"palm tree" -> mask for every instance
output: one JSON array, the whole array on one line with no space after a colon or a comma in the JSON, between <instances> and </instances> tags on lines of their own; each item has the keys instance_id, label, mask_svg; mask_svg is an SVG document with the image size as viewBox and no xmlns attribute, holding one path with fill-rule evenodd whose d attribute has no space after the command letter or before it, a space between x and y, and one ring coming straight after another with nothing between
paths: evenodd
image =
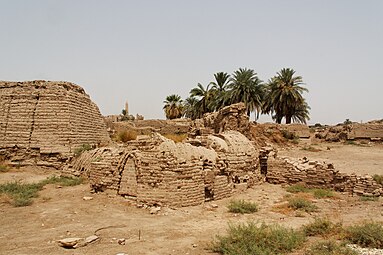
<instances>
[{"instance_id":1,"label":"palm tree","mask_svg":"<svg viewBox=\"0 0 383 255\"><path fill-rule=\"evenodd\" d=\"M181 96L174 94L167 96L165 101L163 103L165 104L163 108L167 119L173 119L182 117L183 113L183 108Z\"/></svg>"},{"instance_id":2,"label":"palm tree","mask_svg":"<svg viewBox=\"0 0 383 255\"><path fill-rule=\"evenodd\" d=\"M279 125L284 117L286 120L286 124L290 124L292 120L295 121L305 123L308 118L309 120L309 107L302 95L303 92L309 92L306 88L302 87L303 81L301 76L294 76L295 72L293 69L287 68L283 68L279 73L270 80L267 85L265 100L263 107L263 113L274 113L273 117Z\"/></svg>"},{"instance_id":3,"label":"palm tree","mask_svg":"<svg viewBox=\"0 0 383 255\"><path fill-rule=\"evenodd\" d=\"M227 88L229 84L230 80L230 76L228 73L224 72L219 72L215 74L214 73L215 81L210 83L212 86L211 90L213 94L212 107L215 111L220 109L228 104L227 99Z\"/></svg>"},{"instance_id":4,"label":"palm tree","mask_svg":"<svg viewBox=\"0 0 383 255\"><path fill-rule=\"evenodd\" d=\"M254 70L245 68L241 68L234 72L233 76L230 80L230 84L228 85L229 91L230 103L235 103L242 102L245 104L248 116L250 116L250 113L254 111L256 112L256 117L257 119L261 110L263 100L264 88L262 81L258 77Z\"/></svg>"},{"instance_id":5,"label":"palm tree","mask_svg":"<svg viewBox=\"0 0 383 255\"><path fill-rule=\"evenodd\" d=\"M196 97L198 101L195 105L196 109L196 113L197 118L198 118L202 117L204 113L210 112L213 111L212 107L212 103L213 95L212 91L209 89L210 85L211 84L207 85L206 90L202 84L198 83L196 88L193 88L190 92L190 96L192 97Z\"/></svg>"},{"instance_id":6,"label":"palm tree","mask_svg":"<svg viewBox=\"0 0 383 255\"><path fill-rule=\"evenodd\" d=\"M186 99L184 103L184 114L186 118L190 118L194 120L195 119L198 117L198 113L196 105L197 105L198 101L198 99L192 96L187 98Z\"/></svg>"}]
</instances>

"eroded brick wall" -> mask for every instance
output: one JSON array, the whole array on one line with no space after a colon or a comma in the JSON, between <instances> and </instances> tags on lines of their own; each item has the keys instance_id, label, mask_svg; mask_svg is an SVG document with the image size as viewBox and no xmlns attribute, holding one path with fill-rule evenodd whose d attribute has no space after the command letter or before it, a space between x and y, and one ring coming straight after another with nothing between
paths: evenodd
<instances>
[{"instance_id":1,"label":"eroded brick wall","mask_svg":"<svg viewBox=\"0 0 383 255\"><path fill-rule=\"evenodd\" d=\"M10 82L0 81L0 149L1 153L12 159L13 154L23 150L27 153L19 153L17 161L35 163L39 160L38 156L31 161L30 158L35 154L27 152L34 151L40 154L57 156L65 158L72 154L74 150L83 144L95 145L109 142L109 137L106 130L106 127L98 108L80 86L67 82L36 81L22 82Z\"/></svg>"}]
</instances>

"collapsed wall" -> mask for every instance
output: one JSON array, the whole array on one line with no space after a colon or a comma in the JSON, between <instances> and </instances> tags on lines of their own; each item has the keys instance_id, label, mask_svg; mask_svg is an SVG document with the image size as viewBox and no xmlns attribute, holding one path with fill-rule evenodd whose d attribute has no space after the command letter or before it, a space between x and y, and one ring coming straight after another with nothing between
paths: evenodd
<instances>
[{"instance_id":1,"label":"collapsed wall","mask_svg":"<svg viewBox=\"0 0 383 255\"><path fill-rule=\"evenodd\" d=\"M104 122L98 108L80 86L67 82L39 81L15 82L0 81L0 154L14 163L22 165L35 165L61 167L62 163L78 148L84 144L95 145L106 143L110 141Z\"/></svg>"},{"instance_id":2,"label":"collapsed wall","mask_svg":"<svg viewBox=\"0 0 383 255\"><path fill-rule=\"evenodd\" d=\"M362 196L383 196L383 186L374 181L372 177L367 175L363 176L352 174L341 173L334 168L333 164L328 164L324 162L315 161L311 161L306 158L300 159L295 159L287 157L277 157L268 159L268 170L266 178L267 182L275 184L303 184L310 187L321 188L328 188L343 192L347 192Z\"/></svg>"},{"instance_id":3,"label":"collapsed wall","mask_svg":"<svg viewBox=\"0 0 383 255\"><path fill-rule=\"evenodd\" d=\"M257 153L250 141L240 133L232 131L223 133L218 136L209 136L206 141L207 147L199 147L186 143L176 143L157 134L150 137L141 137L128 143L127 147L109 147L97 149L84 153L64 169L63 174L68 175L86 176L89 180L92 188L97 191L110 190L124 196L133 198L140 202L151 204L163 204L180 207L200 204L205 201L221 199L230 196L235 190L248 188L262 180L257 164Z\"/></svg>"}]
</instances>

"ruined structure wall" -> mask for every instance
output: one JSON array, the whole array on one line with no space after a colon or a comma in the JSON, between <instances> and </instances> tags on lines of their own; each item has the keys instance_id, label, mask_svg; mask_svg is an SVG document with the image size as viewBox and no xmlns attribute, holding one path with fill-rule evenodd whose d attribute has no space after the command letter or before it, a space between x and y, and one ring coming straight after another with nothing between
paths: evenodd
<instances>
[{"instance_id":1,"label":"ruined structure wall","mask_svg":"<svg viewBox=\"0 0 383 255\"><path fill-rule=\"evenodd\" d=\"M348 139L365 139L378 138L383 139L383 124L353 124L351 130L348 135Z\"/></svg>"},{"instance_id":2,"label":"ruined structure wall","mask_svg":"<svg viewBox=\"0 0 383 255\"><path fill-rule=\"evenodd\" d=\"M0 149L14 148L30 150L37 150L42 154L59 154L65 157L72 153L78 147L83 144L93 144L106 143L110 140L98 108L80 86L66 82L50 82L42 81L20 82L8 82L0 81Z\"/></svg>"},{"instance_id":3,"label":"ruined structure wall","mask_svg":"<svg viewBox=\"0 0 383 255\"><path fill-rule=\"evenodd\" d=\"M159 135L132 141L125 147L109 147L96 149L92 151L83 153L64 169L63 174L68 175L82 175L88 177L92 188L99 191L112 190L121 195L135 198L140 202L151 204L163 204L180 207L200 204L207 200L229 197L235 191L235 184L250 187L260 179L260 173L256 165L257 155L255 149L245 137L237 132L232 131L223 134L224 139L217 137L210 137L215 141L215 145L211 147L197 147L187 143L176 143Z\"/></svg>"},{"instance_id":4,"label":"ruined structure wall","mask_svg":"<svg viewBox=\"0 0 383 255\"><path fill-rule=\"evenodd\" d=\"M324 163L325 162L310 161L306 159L293 159L286 157L281 158L269 159L268 166L267 181L274 184L294 184L299 183L304 184L310 187L323 188L329 188L338 191L351 192L349 193L366 196L383 196L383 186L375 182L371 176L362 176L354 174L350 174L340 173L339 171L335 170L333 165Z\"/></svg>"}]
</instances>

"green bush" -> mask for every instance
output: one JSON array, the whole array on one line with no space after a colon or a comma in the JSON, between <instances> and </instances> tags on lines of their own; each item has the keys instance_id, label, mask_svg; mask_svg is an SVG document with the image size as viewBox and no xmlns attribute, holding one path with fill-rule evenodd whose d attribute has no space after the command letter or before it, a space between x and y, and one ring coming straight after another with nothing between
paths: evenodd
<instances>
[{"instance_id":1,"label":"green bush","mask_svg":"<svg viewBox=\"0 0 383 255\"><path fill-rule=\"evenodd\" d=\"M312 245L305 253L305 255L357 255L358 253L350 248L345 246L346 245L341 245L332 240L324 240L326 241L321 241Z\"/></svg>"},{"instance_id":2,"label":"green bush","mask_svg":"<svg viewBox=\"0 0 383 255\"><path fill-rule=\"evenodd\" d=\"M310 213L308 212L313 212L317 211L318 208L310 201L304 198L297 197L293 197L288 200L288 207L293 209L296 210L300 210Z\"/></svg>"},{"instance_id":3,"label":"green bush","mask_svg":"<svg viewBox=\"0 0 383 255\"><path fill-rule=\"evenodd\" d=\"M246 224L230 225L226 236L217 236L216 240L213 244L212 250L221 254L230 255L243 255L266 254L271 255L284 254L291 251L304 243L305 237L302 232L276 225L269 225L263 224L259 226L251 222Z\"/></svg>"},{"instance_id":4,"label":"green bush","mask_svg":"<svg viewBox=\"0 0 383 255\"><path fill-rule=\"evenodd\" d=\"M76 156L80 156L83 152L88 151L92 149L92 146L89 144L82 144L82 145L74 150L75 157Z\"/></svg>"},{"instance_id":5,"label":"green bush","mask_svg":"<svg viewBox=\"0 0 383 255\"><path fill-rule=\"evenodd\" d=\"M316 218L313 222L303 226L303 230L306 235L309 236L318 236L316 235L324 236L328 235L336 229L336 227L332 222L327 219L323 218Z\"/></svg>"},{"instance_id":6,"label":"green bush","mask_svg":"<svg viewBox=\"0 0 383 255\"><path fill-rule=\"evenodd\" d=\"M281 130L282 135L285 139L292 140L297 140L299 139L299 135L298 137L294 132L291 132L287 130Z\"/></svg>"},{"instance_id":7,"label":"green bush","mask_svg":"<svg viewBox=\"0 0 383 255\"><path fill-rule=\"evenodd\" d=\"M242 200L231 200L228 206L229 212L236 213L246 214L247 213L253 213L257 211L258 211L258 209L257 204L253 203L254 202L249 202Z\"/></svg>"},{"instance_id":8,"label":"green bush","mask_svg":"<svg viewBox=\"0 0 383 255\"><path fill-rule=\"evenodd\" d=\"M375 222L366 222L359 225L351 226L345 229L345 239L349 241L362 247L376 248L381 249L383 248L383 227L381 223Z\"/></svg>"},{"instance_id":9,"label":"green bush","mask_svg":"<svg viewBox=\"0 0 383 255\"><path fill-rule=\"evenodd\" d=\"M372 176L374 177L373 178L378 184L383 185L383 175L380 175L376 174Z\"/></svg>"}]
</instances>

